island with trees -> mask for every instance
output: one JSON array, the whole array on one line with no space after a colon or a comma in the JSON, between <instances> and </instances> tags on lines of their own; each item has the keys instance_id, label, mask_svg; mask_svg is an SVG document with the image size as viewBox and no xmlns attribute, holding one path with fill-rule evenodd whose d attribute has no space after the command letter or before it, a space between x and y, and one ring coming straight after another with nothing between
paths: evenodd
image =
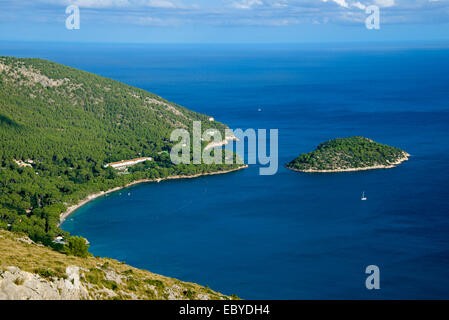
<instances>
[{"instance_id":1,"label":"island with trees","mask_svg":"<svg viewBox=\"0 0 449 320\"><path fill-rule=\"evenodd\" d=\"M303 172L342 172L392 168L409 159L410 155L406 152L398 148L379 143L367 138L359 136L340 138L333 139L319 144L314 151L302 154L286 165L291 170Z\"/></svg>"}]
</instances>

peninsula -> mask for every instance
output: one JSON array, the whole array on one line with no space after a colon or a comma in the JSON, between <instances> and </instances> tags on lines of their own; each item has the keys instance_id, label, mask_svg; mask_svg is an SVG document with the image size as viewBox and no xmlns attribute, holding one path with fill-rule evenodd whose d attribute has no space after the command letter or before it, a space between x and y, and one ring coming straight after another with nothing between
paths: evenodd
<instances>
[{"instance_id":1,"label":"peninsula","mask_svg":"<svg viewBox=\"0 0 449 320\"><path fill-rule=\"evenodd\" d=\"M88 252L88 242L61 229L59 224L78 207L93 199L113 191L139 183L188 178L232 172L247 167L237 163L237 155L229 151L223 153L223 159L234 158L233 164L176 164L171 161L169 153L176 142L169 140L174 129L185 129L192 135L194 121L201 121L203 130L219 131L223 137L228 126L207 115L194 112L149 92L117 81L42 59L0 57L0 249L0 297L38 298L69 297L57 294L58 290L36 295L23 288L45 279L53 289L69 290L72 286L64 282L65 277L71 277L74 268L84 274L88 293L73 298L162 299L167 298L216 299L229 298L203 287L183 283L164 277L164 290L152 290L160 285L151 274L131 267L122 267L119 262L92 257ZM233 137L212 145L201 140L201 150L220 147ZM41 255L50 255L59 261L64 261L64 265L58 266L49 261L45 264ZM12 283L18 291L2 290L2 284ZM51 285L52 281L61 281L62 286L57 288ZM138 296L131 288L143 289ZM141 273L140 280L131 273ZM24 254L31 249L36 255ZM15 251L3 250L16 246ZM23 251L24 257L19 259L19 254Z\"/></svg>"},{"instance_id":2,"label":"peninsula","mask_svg":"<svg viewBox=\"0 0 449 320\"><path fill-rule=\"evenodd\" d=\"M330 140L318 145L314 151L303 154L296 158L285 166L291 170L303 172L344 172L392 168L407 160L411 156L406 152L398 148L389 146L375 142L371 139L359 136L340 138Z\"/></svg>"}]
</instances>

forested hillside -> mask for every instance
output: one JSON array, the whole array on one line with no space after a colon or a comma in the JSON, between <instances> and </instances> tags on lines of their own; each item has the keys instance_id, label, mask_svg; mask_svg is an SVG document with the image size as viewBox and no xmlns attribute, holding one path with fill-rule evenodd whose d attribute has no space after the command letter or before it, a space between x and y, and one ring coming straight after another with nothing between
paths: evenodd
<instances>
[{"instance_id":1,"label":"forested hillside","mask_svg":"<svg viewBox=\"0 0 449 320\"><path fill-rule=\"evenodd\" d=\"M202 121L203 130L214 128L223 131L226 126L216 121L210 121L208 116L193 112L150 93L119 82L55 63L39 59L23 59L0 56L0 228L27 233L35 241L40 241L47 245L58 246L52 242L54 237L61 234L67 236L58 226L59 216L67 207L92 193L125 185L137 179L165 177L171 175L185 175L217 171L236 167L236 165L174 165L170 162L168 152L172 143L168 140L172 130L176 128L191 129L193 120ZM126 172L119 172L112 168L104 168L105 163L138 157L152 157L155 161L144 163Z\"/></svg>"}]
</instances>

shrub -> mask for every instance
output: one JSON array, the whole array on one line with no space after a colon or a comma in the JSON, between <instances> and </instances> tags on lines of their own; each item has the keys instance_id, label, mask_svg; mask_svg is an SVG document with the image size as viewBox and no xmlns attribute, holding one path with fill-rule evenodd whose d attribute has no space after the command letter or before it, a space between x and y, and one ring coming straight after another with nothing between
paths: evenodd
<instances>
[{"instance_id":1,"label":"shrub","mask_svg":"<svg viewBox=\"0 0 449 320\"><path fill-rule=\"evenodd\" d=\"M102 280L101 282L105 288L106 288L116 291L118 288L118 286L116 282L111 280Z\"/></svg>"},{"instance_id":2,"label":"shrub","mask_svg":"<svg viewBox=\"0 0 449 320\"><path fill-rule=\"evenodd\" d=\"M85 275L86 277L87 282L92 283L90 284L100 285L104 279L104 273L102 270L95 268L91 268L89 272Z\"/></svg>"},{"instance_id":3,"label":"shrub","mask_svg":"<svg viewBox=\"0 0 449 320\"><path fill-rule=\"evenodd\" d=\"M153 286L159 289L164 289L165 286L164 286L163 282L159 280L145 279L144 281L148 284Z\"/></svg>"},{"instance_id":4,"label":"shrub","mask_svg":"<svg viewBox=\"0 0 449 320\"><path fill-rule=\"evenodd\" d=\"M89 256L88 250L89 246L87 243L86 239L85 239L81 237L73 236L68 238L67 244L64 246L64 250L68 255L72 255L85 258Z\"/></svg>"},{"instance_id":5,"label":"shrub","mask_svg":"<svg viewBox=\"0 0 449 320\"><path fill-rule=\"evenodd\" d=\"M130 275L134 273L132 269L131 269L121 272L126 275Z\"/></svg>"},{"instance_id":6,"label":"shrub","mask_svg":"<svg viewBox=\"0 0 449 320\"><path fill-rule=\"evenodd\" d=\"M195 299L195 295L193 291L189 289L187 291L186 289L183 293L185 298L188 299L193 300Z\"/></svg>"},{"instance_id":7,"label":"shrub","mask_svg":"<svg viewBox=\"0 0 449 320\"><path fill-rule=\"evenodd\" d=\"M48 279L54 277L55 275L54 271L53 271L49 269L36 269L35 272L36 273L42 277Z\"/></svg>"}]
</instances>

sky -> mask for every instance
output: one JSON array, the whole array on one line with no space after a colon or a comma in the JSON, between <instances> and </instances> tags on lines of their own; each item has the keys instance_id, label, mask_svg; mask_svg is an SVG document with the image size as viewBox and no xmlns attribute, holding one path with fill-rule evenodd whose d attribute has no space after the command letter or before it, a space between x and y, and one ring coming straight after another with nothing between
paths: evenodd
<instances>
[{"instance_id":1,"label":"sky","mask_svg":"<svg viewBox=\"0 0 449 320\"><path fill-rule=\"evenodd\" d=\"M156 43L273 43L395 41L428 41L449 40L449 0L0 0L0 40L18 41L121 42ZM70 15L65 12L68 5L75 5L79 8L80 28L71 30L66 29L66 20ZM380 20L379 29L368 29L364 23L370 15L366 11L368 7L373 5L379 8Z\"/></svg>"}]
</instances>

